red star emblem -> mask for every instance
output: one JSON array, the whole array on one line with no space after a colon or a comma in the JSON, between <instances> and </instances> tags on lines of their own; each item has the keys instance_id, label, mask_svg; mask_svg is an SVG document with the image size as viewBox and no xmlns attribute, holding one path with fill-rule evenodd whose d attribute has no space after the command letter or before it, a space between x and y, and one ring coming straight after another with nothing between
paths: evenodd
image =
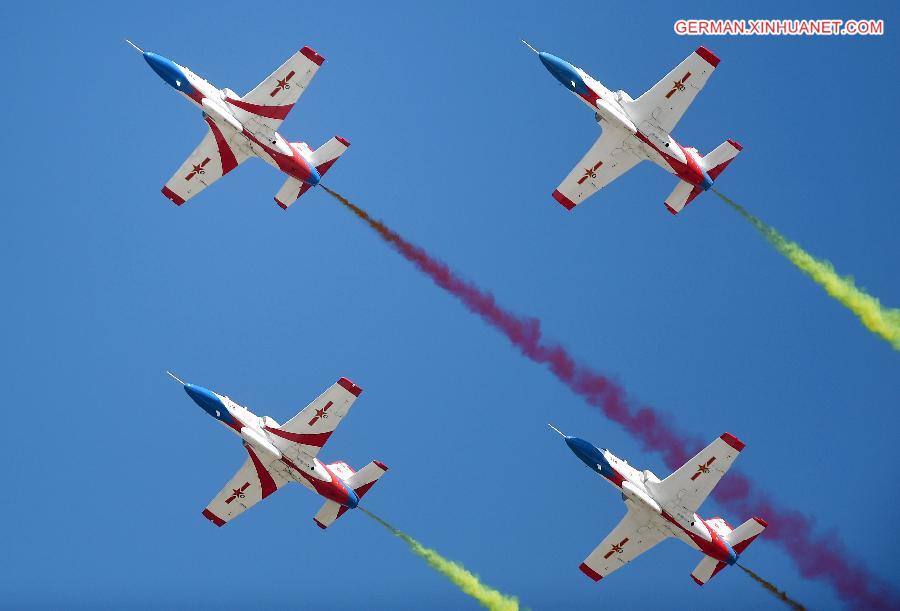
<instances>
[{"instance_id":1,"label":"red star emblem","mask_svg":"<svg viewBox=\"0 0 900 611\"><path fill-rule=\"evenodd\" d=\"M313 425L321 418L326 420L328 416L326 412L333 404L330 400L326 405L319 409L315 409L315 415L308 423L309 427Z\"/></svg>"},{"instance_id":2,"label":"red star emblem","mask_svg":"<svg viewBox=\"0 0 900 611\"><path fill-rule=\"evenodd\" d=\"M274 97L279 91L290 89L290 85L289 80L295 75L295 71L291 71L282 79L277 79L277 84L275 88L270 94L270 97Z\"/></svg>"},{"instance_id":3,"label":"red star emblem","mask_svg":"<svg viewBox=\"0 0 900 611\"><path fill-rule=\"evenodd\" d=\"M716 458L713 455L706 463L702 463L698 465L698 470L691 478L692 481L697 479L701 474L709 473L710 471L709 467L715 462Z\"/></svg>"},{"instance_id":4,"label":"red star emblem","mask_svg":"<svg viewBox=\"0 0 900 611\"><path fill-rule=\"evenodd\" d=\"M679 80L674 81L673 87L665 97L668 99L677 91L684 91L686 88L685 83L692 74L688 72Z\"/></svg>"},{"instance_id":5,"label":"red star emblem","mask_svg":"<svg viewBox=\"0 0 900 611\"><path fill-rule=\"evenodd\" d=\"M232 490L232 494L225 502L229 504L238 498L244 499L245 497L244 491L250 486L249 482L245 482L243 486Z\"/></svg>"},{"instance_id":6,"label":"red star emblem","mask_svg":"<svg viewBox=\"0 0 900 611\"><path fill-rule=\"evenodd\" d=\"M185 179L187 181L191 180L194 176L200 174L200 175L205 174L205 166L210 162L210 158L206 157L201 163L192 165L192 169Z\"/></svg>"},{"instance_id":7,"label":"red star emblem","mask_svg":"<svg viewBox=\"0 0 900 611\"><path fill-rule=\"evenodd\" d=\"M585 172L581 179L578 180L578 184L581 184L589 178L596 179L596 171L603 165L603 161L598 161L593 167L585 168L584 172Z\"/></svg>"},{"instance_id":8,"label":"red star emblem","mask_svg":"<svg viewBox=\"0 0 900 611\"><path fill-rule=\"evenodd\" d=\"M612 545L610 551L603 557L607 559L615 553L619 554L623 553L623 546L628 542L629 538L624 538L620 543Z\"/></svg>"}]
</instances>

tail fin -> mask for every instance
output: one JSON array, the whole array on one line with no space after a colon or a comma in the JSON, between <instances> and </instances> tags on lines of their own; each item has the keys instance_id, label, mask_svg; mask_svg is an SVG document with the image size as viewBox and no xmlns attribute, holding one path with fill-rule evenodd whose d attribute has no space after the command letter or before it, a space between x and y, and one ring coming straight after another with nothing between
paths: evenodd
<instances>
[{"instance_id":1,"label":"tail fin","mask_svg":"<svg viewBox=\"0 0 900 611\"><path fill-rule=\"evenodd\" d=\"M339 136L335 136L313 152L306 143L299 142L290 144L306 158L309 163L315 167L320 177L324 176L341 155L349 148L350 142ZM275 198L276 203L285 210L306 192L311 186L307 183L289 178L282 186Z\"/></svg>"},{"instance_id":2,"label":"tail fin","mask_svg":"<svg viewBox=\"0 0 900 611\"><path fill-rule=\"evenodd\" d=\"M724 535L724 539L732 548L739 557L753 541L767 526L766 521L758 517L754 517L733 530ZM725 567L726 563L714 559L709 556L705 556L690 575L698 585L702 586Z\"/></svg>"},{"instance_id":3,"label":"tail fin","mask_svg":"<svg viewBox=\"0 0 900 611\"><path fill-rule=\"evenodd\" d=\"M360 470L345 478L340 474L346 485L353 490L358 499L362 498L389 468L379 461L372 461ZM320 528L325 529L346 512L349 507L327 500L313 519ZM342 465L352 472L344 463L335 463Z\"/></svg>"},{"instance_id":4,"label":"tail fin","mask_svg":"<svg viewBox=\"0 0 900 611\"><path fill-rule=\"evenodd\" d=\"M701 159L701 167L714 181L718 177L743 148L740 144L730 139L720 145Z\"/></svg>"}]
</instances>

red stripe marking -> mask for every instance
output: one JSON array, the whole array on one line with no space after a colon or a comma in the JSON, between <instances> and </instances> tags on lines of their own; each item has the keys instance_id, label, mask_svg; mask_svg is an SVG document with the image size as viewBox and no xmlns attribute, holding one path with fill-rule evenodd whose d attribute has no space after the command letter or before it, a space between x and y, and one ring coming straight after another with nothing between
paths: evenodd
<instances>
[{"instance_id":1,"label":"red stripe marking","mask_svg":"<svg viewBox=\"0 0 900 611\"><path fill-rule=\"evenodd\" d=\"M322 529L326 529L327 528L326 525L325 525L317 519L315 518L313 518L314 522Z\"/></svg>"},{"instance_id":2,"label":"red stripe marking","mask_svg":"<svg viewBox=\"0 0 900 611\"><path fill-rule=\"evenodd\" d=\"M677 215L679 213L671 207L667 202L665 205L665 206L668 211L673 215Z\"/></svg>"},{"instance_id":3,"label":"red stripe marking","mask_svg":"<svg viewBox=\"0 0 900 611\"><path fill-rule=\"evenodd\" d=\"M583 562L579 567L582 572L594 581L598 581L602 579L602 576L591 568Z\"/></svg>"},{"instance_id":4,"label":"red stripe marking","mask_svg":"<svg viewBox=\"0 0 900 611\"><path fill-rule=\"evenodd\" d=\"M260 482L262 493L261 498L265 498L276 491L277 487L271 475L256 454L249 444L245 443L244 445L248 452L256 470L258 478Z\"/></svg>"},{"instance_id":5,"label":"red stripe marking","mask_svg":"<svg viewBox=\"0 0 900 611\"><path fill-rule=\"evenodd\" d=\"M374 465L375 464L379 467L386 472L388 468L385 464L377 460L374 461Z\"/></svg>"},{"instance_id":6,"label":"red stripe marking","mask_svg":"<svg viewBox=\"0 0 900 611\"><path fill-rule=\"evenodd\" d=\"M733 448L738 451L742 451L746 445L737 438L731 434L725 431L720 437L723 441Z\"/></svg>"},{"instance_id":7,"label":"red stripe marking","mask_svg":"<svg viewBox=\"0 0 900 611\"><path fill-rule=\"evenodd\" d=\"M724 568L725 568L726 564L726 563L719 561L710 576L709 579L711 579Z\"/></svg>"},{"instance_id":8,"label":"red stripe marking","mask_svg":"<svg viewBox=\"0 0 900 611\"><path fill-rule=\"evenodd\" d=\"M753 517L754 520L764 528L768 528L768 522L763 519L759 517Z\"/></svg>"},{"instance_id":9,"label":"red stripe marking","mask_svg":"<svg viewBox=\"0 0 900 611\"><path fill-rule=\"evenodd\" d=\"M294 104L275 106L267 106L250 103L226 97L226 101L232 105L259 116L282 120L286 118Z\"/></svg>"},{"instance_id":10,"label":"red stripe marking","mask_svg":"<svg viewBox=\"0 0 900 611\"><path fill-rule=\"evenodd\" d=\"M362 390L361 388L348 379L343 377L337 381L338 386L339 385L355 396L357 397L361 394Z\"/></svg>"},{"instance_id":11,"label":"red stripe marking","mask_svg":"<svg viewBox=\"0 0 900 611\"><path fill-rule=\"evenodd\" d=\"M163 195L177 205L182 205L185 201L185 200L172 191L168 186L164 186L161 192Z\"/></svg>"},{"instance_id":12,"label":"red stripe marking","mask_svg":"<svg viewBox=\"0 0 900 611\"><path fill-rule=\"evenodd\" d=\"M338 511L337 515L335 519L339 518L340 517L348 510L348 506L341 505L338 510Z\"/></svg>"},{"instance_id":13,"label":"red stripe marking","mask_svg":"<svg viewBox=\"0 0 900 611\"><path fill-rule=\"evenodd\" d=\"M345 146L348 147L350 146L350 142L340 136L335 136L335 139Z\"/></svg>"},{"instance_id":14,"label":"red stripe marking","mask_svg":"<svg viewBox=\"0 0 900 611\"><path fill-rule=\"evenodd\" d=\"M571 210L577 205L564 195L558 190L553 191L553 198L568 210Z\"/></svg>"},{"instance_id":15,"label":"red stripe marking","mask_svg":"<svg viewBox=\"0 0 900 611\"><path fill-rule=\"evenodd\" d=\"M719 64L720 60L717 56L707 49L701 45L695 52L706 61L715 68Z\"/></svg>"},{"instance_id":16,"label":"red stripe marking","mask_svg":"<svg viewBox=\"0 0 900 611\"><path fill-rule=\"evenodd\" d=\"M691 578L693 579L695 583L702 587L705 584L696 577L692 574L691 573Z\"/></svg>"},{"instance_id":17,"label":"red stripe marking","mask_svg":"<svg viewBox=\"0 0 900 611\"><path fill-rule=\"evenodd\" d=\"M309 47L305 45L299 52L306 57L311 61L320 67L325 60L325 58Z\"/></svg>"},{"instance_id":18,"label":"red stripe marking","mask_svg":"<svg viewBox=\"0 0 900 611\"><path fill-rule=\"evenodd\" d=\"M236 168L238 164L235 156L231 148L227 142L220 128L209 116L205 116L204 118L213 134L216 142L221 162L223 176L232 170Z\"/></svg>"},{"instance_id":19,"label":"red stripe marking","mask_svg":"<svg viewBox=\"0 0 900 611\"><path fill-rule=\"evenodd\" d=\"M373 480L373 481L354 489L354 493L355 492L359 498L362 498L372 487L378 480Z\"/></svg>"},{"instance_id":20,"label":"red stripe marking","mask_svg":"<svg viewBox=\"0 0 900 611\"><path fill-rule=\"evenodd\" d=\"M286 439L295 443L317 447L322 447L333 432L315 433L306 434L300 433L295 433L272 428L265 426L265 430L279 437Z\"/></svg>"},{"instance_id":21,"label":"red stripe marking","mask_svg":"<svg viewBox=\"0 0 900 611\"><path fill-rule=\"evenodd\" d=\"M284 210L287 210L288 206L278 200L277 198L278 197L274 198L275 202Z\"/></svg>"},{"instance_id":22,"label":"red stripe marking","mask_svg":"<svg viewBox=\"0 0 900 611\"><path fill-rule=\"evenodd\" d=\"M204 509L202 515L211 521L217 526L219 527L223 526L226 522L214 514L208 509Z\"/></svg>"},{"instance_id":23,"label":"red stripe marking","mask_svg":"<svg viewBox=\"0 0 900 611\"><path fill-rule=\"evenodd\" d=\"M735 141L731 139L728 139L727 142L737 149L739 152L743 149L742 145Z\"/></svg>"}]
</instances>

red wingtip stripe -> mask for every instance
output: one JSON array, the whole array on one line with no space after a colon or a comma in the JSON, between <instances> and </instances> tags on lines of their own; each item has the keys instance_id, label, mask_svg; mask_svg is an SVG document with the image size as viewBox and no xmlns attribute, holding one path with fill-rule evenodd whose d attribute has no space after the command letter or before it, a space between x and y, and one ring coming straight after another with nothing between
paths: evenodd
<instances>
[{"instance_id":1,"label":"red wingtip stripe","mask_svg":"<svg viewBox=\"0 0 900 611\"><path fill-rule=\"evenodd\" d=\"M594 581L598 581L602 579L602 576L583 562L579 567L582 572Z\"/></svg>"},{"instance_id":2,"label":"red wingtip stripe","mask_svg":"<svg viewBox=\"0 0 900 611\"><path fill-rule=\"evenodd\" d=\"M702 46L695 51L699 55L711 65L715 68L719 64L720 60L717 56L707 49Z\"/></svg>"},{"instance_id":3,"label":"red wingtip stripe","mask_svg":"<svg viewBox=\"0 0 900 611\"><path fill-rule=\"evenodd\" d=\"M325 60L325 58L309 47L305 45L299 52L320 67Z\"/></svg>"},{"instance_id":4,"label":"red wingtip stripe","mask_svg":"<svg viewBox=\"0 0 900 611\"><path fill-rule=\"evenodd\" d=\"M165 185L161 191L163 195L177 205L181 205L186 201L179 196L166 186Z\"/></svg>"},{"instance_id":5,"label":"red wingtip stripe","mask_svg":"<svg viewBox=\"0 0 900 611\"><path fill-rule=\"evenodd\" d=\"M204 509L202 515L211 521L217 526L219 527L223 526L226 522L214 514L208 509Z\"/></svg>"},{"instance_id":6,"label":"red wingtip stripe","mask_svg":"<svg viewBox=\"0 0 900 611\"><path fill-rule=\"evenodd\" d=\"M363 390L348 379L343 377L337 381L338 386L339 385L355 396L359 396Z\"/></svg>"},{"instance_id":7,"label":"red wingtip stripe","mask_svg":"<svg viewBox=\"0 0 900 611\"><path fill-rule=\"evenodd\" d=\"M696 584L702 587L705 584L696 577L692 574L691 577Z\"/></svg>"},{"instance_id":8,"label":"red wingtip stripe","mask_svg":"<svg viewBox=\"0 0 900 611\"><path fill-rule=\"evenodd\" d=\"M768 528L768 524L767 521L759 517L754 517L753 519L760 525L764 528Z\"/></svg>"},{"instance_id":9,"label":"red wingtip stripe","mask_svg":"<svg viewBox=\"0 0 900 611\"><path fill-rule=\"evenodd\" d=\"M740 452L744 449L745 445L744 443L730 433L727 432L722 434L720 438L731 447Z\"/></svg>"},{"instance_id":10,"label":"red wingtip stripe","mask_svg":"<svg viewBox=\"0 0 900 611\"><path fill-rule=\"evenodd\" d=\"M729 139L726 141L739 151L743 149L742 145L735 141L731 139Z\"/></svg>"},{"instance_id":11,"label":"red wingtip stripe","mask_svg":"<svg viewBox=\"0 0 900 611\"><path fill-rule=\"evenodd\" d=\"M666 203L665 206L668 211L673 215L677 215L677 211L675 210L670 206Z\"/></svg>"},{"instance_id":12,"label":"red wingtip stripe","mask_svg":"<svg viewBox=\"0 0 900 611\"><path fill-rule=\"evenodd\" d=\"M350 142L348 141L344 138L340 136L335 136L335 139L345 146L348 147L350 146Z\"/></svg>"},{"instance_id":13,"label":"red wingtip stripe","mask_svg":"<svg viewBox=\"0 0 900 611\"><path fill-rule=\"evenodd\" d=\"M383 463L381 461L375 460L374 463L375 464L384 471L388 471L388 467Z\"/></svg>"},{"instance_id":14,"label":"red wingtip stripe","mask_svg":"<svg viewBox=\"0 0 900 611\"><path fill-rule=\"evenodd\" d=\"M314 522L322 529L326 529L327 527L317 519L315 518L313 518Z\"/></svg>"},{"instance_id":15,"label":"red wingtip stripe","mask_svg":"<svg viewBox=\"0 0 900 611\"><path fill-rule=\"evenodd\" d=\"M265 466L254 451L250 445L245 442L244 445L255 467L261 488L261 498L265 498L275 492L277 488L273 478Z\"/></svg>"},{"instance_id":16,"label":"red wingtip stripe","mask_svg":"<svg viewBox=\"0 0 900 611\"><path fill-rule=\"evenodd\" d=\"M276 198L274 198L274 199L277 205L283 209L283 210L287 210L288 208L288 206L284 204Z\"/></svg>"},{"instance_id":17,"label":"red wingtip stripe","mask_svg":"<svg viewBox=\"0 0 900 611\"><path fill-rule=\"evenodd\" d=\"M558 190L553 191L553 198L568 210L571 210L577 205L564 195Z\"/></svg>"}]
</instances>

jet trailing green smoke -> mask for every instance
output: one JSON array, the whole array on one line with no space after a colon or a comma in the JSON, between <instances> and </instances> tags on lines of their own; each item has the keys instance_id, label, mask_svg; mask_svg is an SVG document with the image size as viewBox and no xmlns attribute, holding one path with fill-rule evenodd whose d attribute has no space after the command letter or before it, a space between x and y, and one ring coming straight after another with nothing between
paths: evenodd
<instances>
[{"instance_id":1,"label":"jet trailing green smoke","mask_svg":"<svg viewBox=\"0 0 900 611\"><path fill-rule=\"evenodd\" d=\"M467 570L460 564L445 558L432 549L425 547L410 536L391 525L374 514L360 507L361 510L407 544L414 553L426 561L428 565L446 577L464 592L475 599L484 607L493 611L519 611L518 598L504 594L481 583L478 577Z\"/></svg>"},{"instance_id":2,"label":"jet trailing green smoke","mask_svg":"<svg viewBox=\"0 0 900 611\"><path fill-rule=\"evenodd\" d=\"M900 350L900 309L883 307L878 299L857 287L852 277L839 275L830 262L818 259L809 254L796 243L787 239L776 230L759 219L731 199L716 191L717 195L743 217L750 222L769 243L799 269L823 288L827 293L854 313L867 329L881 337L891 344L894 349Z\"/></svg>"}]
</instances>

